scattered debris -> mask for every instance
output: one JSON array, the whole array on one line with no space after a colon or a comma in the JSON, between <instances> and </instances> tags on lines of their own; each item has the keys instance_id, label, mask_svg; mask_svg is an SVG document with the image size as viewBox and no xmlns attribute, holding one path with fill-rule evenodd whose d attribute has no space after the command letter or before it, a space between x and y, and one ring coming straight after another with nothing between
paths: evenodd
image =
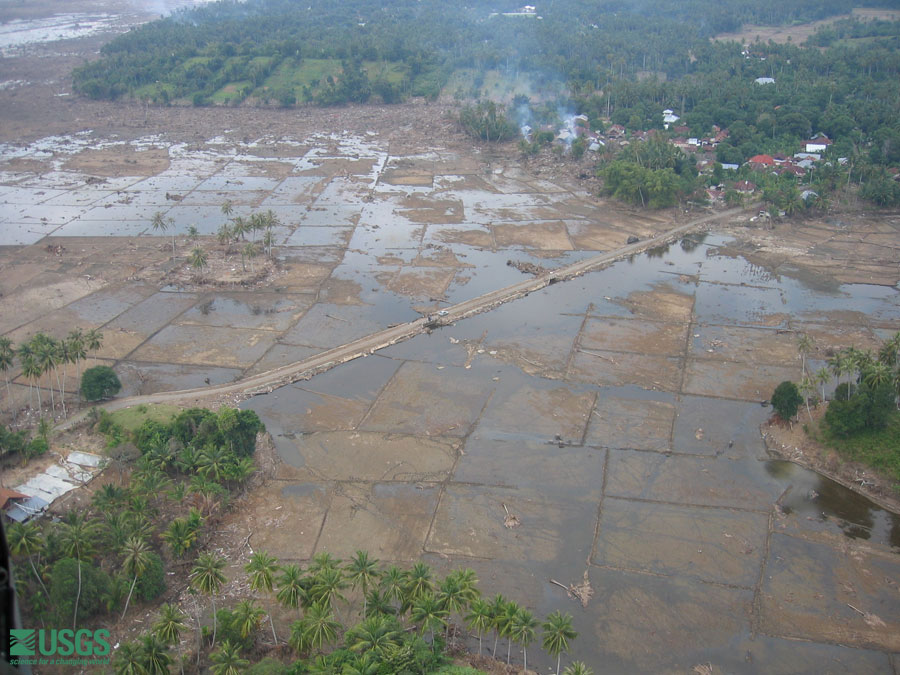
<instances>
[{"instance_id":1,"label":"scattered debris","mask_svg":"<svg viewBox=\"0 0 900 675\"><path fill-rule=\"evenodd\" d=\"M514 261L508 258L506 265L514 268L526 274L531 274L535 276L540 276L549 272L550 270L534 263L519 261Z\"/></svg>"},{"instance_id":2,"label":"scattered debris","mask_svg":"<svg viewBox=\"0 0 900 675\"><path fill-rule=\"evenodd\" d=\"M504 520L504 526L509 529L512 529L520 526L521 522L519 518L515 515L510 513L506 505L502 503L502 506L506 514Z\"/></svg>"},{"instance_id":3,"label":"scattered debris","mask_svg":"<svg viewBox=\"0 0 900 675\"><path fill-rule=\"evenodd\" d=\"M567 586L553 579L549 579L550 583L558 586L566 590L569 596L580 601L583 607L586 608L590 600L594 596L594 591L589 581L588 570L584 571L583 580L579 585L571 584Z\"/></svg>"}]
</instances>

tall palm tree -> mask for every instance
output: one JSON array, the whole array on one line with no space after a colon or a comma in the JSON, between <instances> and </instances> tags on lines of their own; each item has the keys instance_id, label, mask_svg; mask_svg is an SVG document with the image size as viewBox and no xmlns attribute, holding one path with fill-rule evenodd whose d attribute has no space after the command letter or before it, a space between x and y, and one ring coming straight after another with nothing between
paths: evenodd
<instances>
[{"instance_id":1,"label":"tall palm tree","mask_svg":"<svg viewBox=\"0 0 900 675\"><path fill-rule=\"evenodd\" d=\"M277 589L276 598L282 606L293 609L298 609L304 601L307 596L307 590L303 582L303 574L300 567L295 564L288 564L281 568L282 573L276 580Z\"/></svg>"},{"instance_id":2,"label":"tall palm tree","mask_svg":"<svg viewBox=\"0 0 900 675\"><path fill-rule=\"evenodd\" d=\"M32 340L35 356L38 364L41 370L41 374L49 374L56 371L59 361L59 354L55 340L43 333L37 333ZM51 378L51 383L49 387L51 396L51 413L55 408L54 391Z\"/></svg>"},{"instance_id":3,"label":"tall palm tree","mask_svg":"<svg viewBox=\"0 0 900 675\"><path fill-rule=\"evenodd\" d=\"M481 598L477 598L469 604L469 611L465 618L466 624L470 630L474 630L478 633L479 643L479 657L482 652L482 641L484 633L489 630L492 624L490 603Z\"/></svg>"},{"instance_id":4,"label":"tall palm tree","mask_svg":"<svg viewBox=\"0 0 900 675\"><path fill-rule=\"evenodd\" d=\"M210 553L204 553L199 555L189 575L189 580L192 587L204 594L210 596L214 623L212 643L214 646L217 630L217 621L215 603L215 597L226 580L222 570L226 564L226 560Z\"/></svg>"},{"instance_id":5,"label":"tall palm tree","mask_svg":"<svg viewBox=\"0 0 900 675\"><path fill-rule=\"evenodd\" d=\"M250 664L249 660L242 658L240 654L240 649L239 645L233 645L230 641L225 640L220 647L210 657L212 662L211 671L214 675L237 675L245 670Z\"/></svg>"},{"instance_id":6,"label":"tall palm tree","mask_svg":"<svg viewBox=\"0 0 900 675\"><path fill-rule=\"evenodd\" d=\"M507 665L510 665L511 655L511 647L513 640L513 631L515 618L520 609L518 605L515 601L509 601L504 608L500 620L500 636L506 638L508 644Z\"/></svg>"},{"instance_id":7,"label":"tall palm tree","mask_svg":"<svg viewBox=\"0 0 900 675\"><path fill-rule=\"evenodd\" d=\"M806 360L813 347L813 341L807 334L801 333L797 338L797 346L799 354L801 358L801 375L806 375Z\"/></svg>"},{"instance_id":8,"label":"tall palm tree","mask_svg":"<svg viewBox=\"0 0 900 675\"><path fill-rule=\"evenodd\" d=\"M15 350L13 349L12 342L9 338L0 336L0 368L3 372L6 380L7 398L7 402L11 414L15 417L15 411L12 404L12 400L9 377L8 371L12 368L15 356Z\"/></svg>"},{"instance_id":9,"label":"tall palm tree","mask_svg":"<svg viewBox=\"0 0 900 675\"><path fill-rule=\"evenodd\" d=\"M507 602L506 598L501 594L496 594L489 604L491 616L491 626L495 632L495 641L492 652L492 658L496 658L496 651L503 624L503 619Z\"/></svg>"},{"instance_id":10,"label":"tall palm tree","mask_svg":"<svg viewBox=\"0 0 900 675\"><path fill-rule=\"evenodd\" d=\"M826 399L825 387L831 380L831 374L828 369L828 368L824 366L815 373L816 382L822 387L822 402L825 403Z\"/></svg>"},{"instance_id":11,"label":"tall palm tree","mask_svg":"<svg viewBox=\"0 0 900 675\"><path fill-rule=\"evenodd\" d=\"M346 576L351 585L352 589L360 588L364 597L364 604L363 615L366 616L367 602L367 594L369 586L377 583L379 576L377 559L370 559L368 552L361 550L357 550L355 554L348 563L345 568Z\"/></svg>"},{"instance_id":12,"label":"tall palm tree","mask_svg":"<svg viewBox=\"0 0 900 675\"><path fill-rule=\"evenodd\" d=\"M80 381L80 362L87 358L87 352L84 332L79 328L74 328L68 335L66 339L69 353L73 360L76 367L76 379Z\"/></svg>"},{"instance_id":13,"label":"tall palm tree","mask_svg":"<svg viewBox=\"0 0 900 675\"><path fill-rule=\"evenodd\" d=\"M126 541L122 551L124 555L123 566L124 571L133 577L133 579L121 618L124 619L129 605L138 576L144 573L150 564L151 560L150 556L151 550L145 539L141 537L133 536Z\"/></svg>"},{"instance_id":14,"label":"tall palm tree","mask_svg":"<svg viewBox=\"0 0 900 675\"><path fill-rule=\"evenodd\" d=\"M99 350L102 345L103 339L103 333L96 329L89 329L84 335L84 345L87 352L95 352Z\"/></svg>"},{"instance_id":15,"label":"tall palm tree","mask_svg":"<svg viewBox=\"0 0 900 675\"><path fill-rule=\"evenodd\" d=\"M32 403L33 392L35 384L37 384L38 408L39 412L42 412L42 405L40 389L38 382L42 374L42 371L34 351L33 345L29 341L19 345L17 352L21 366L22 373L29 381L30 403Z\"/></svg>"},{"instance_id":16,"label":"tall palm tree","mask_svg":"<svg viewBox=\"0 0 900 675\"><path fill-rule=\"evenodd\" d=\"M35 565L33 556L40 553L43 549L44 545L43 535L39 525L33 521L23 523L15 522L10 524L8 531L8 543L10 551L14 556L27 556L34 575L46 595L49 599L49 593Z\"/></svg>"},{"instance_id":17,"label":"tall palm tree","mask_svg":"<svg viewBox=\"0 0 900 675\"><path fill-rule=\"evenodd\" d=\"M550 614L542 624L543 635L542 640L542 648L551 656L557 656L557 664L556 675L559 675L561 654L568 651L570 647L569 642L578 636L572 625L572 616L568 612L564 615L557 610Z\"/></svg>"},{"instance_id":18,"label":"tall palm tree","mask_svg":"<svg viewBox=\"0 0 900 675\"><path fill-rule=\"evenodd\" d=\"M185 620L186 617L176 604L166 603L161 606L159 617L153 626L153 631L156 635L163 643L172 645L178 643L182 631L186 631L188 627Z\"/></svg>"},{"instance_id":19,"label":"tall palm tree","mask_svg":"<svg viewBox=\"0 0 900 675\"><path fill-rule=\"evenodd\" d=\"M172 550L173 555L177 558L183 557L192 547L196 540L197 532L185 518L175 518L169 525L169 526L162 534L163 540L169 545Z\"/></svg>"},{"instance_id":20,"label":"tall palm tree","mask_svg":"<svg viewBox=\"0 0 900 675\"><path fill-rule=\"evenodd\" d=\"M516 613L512 622L511 634L512 640L523 646L524 671L527 671L527 647L535 639L535 629L537 626L537 621L531 612L524 608L520 608Z\"/></svg>"},{"instance_id":21,"label":"tall palm tree","mask_svg":"<svg viewBox=\"0 0 900 675\"><path fill-rule=\"evenodd\" d=\"M437 597L443 609L447 611L449 616L456 614L462 614L468 605L463 587L458 577L455 573L451 573L440 583Z\"/></svg>"},{"instance_id":22,"label":"tall palm tree","mask_svg":"<svg viewBox=\"0 0 900 675\"><path fill-rule=\"evenodd\" d=\"M82 586L82 576L81 569L83 560L92 558L99 530L98 522L89 520L82 512L71 512L61 526L61 533L60 542L66 555L77 560L78 580L78 587L73 616L73 631L77 626L77 618Z\"/></svg>"},{"instance_id":23,"label":"tall palm tree","mask_svg":"<svg viewBox=\"0 0 900 675\"><path fill-rule=\"evenodd\" d=\"M428 590L420 593L415 599L411 609L411 618L414 624L419 624L422 635L426 630L430 630L431 636L432 650L435 650L434 639L434 635L435 629L446 625L448 611L442 607L440 602L435 594L432 591Z\"/></svg>"}]
</instances>

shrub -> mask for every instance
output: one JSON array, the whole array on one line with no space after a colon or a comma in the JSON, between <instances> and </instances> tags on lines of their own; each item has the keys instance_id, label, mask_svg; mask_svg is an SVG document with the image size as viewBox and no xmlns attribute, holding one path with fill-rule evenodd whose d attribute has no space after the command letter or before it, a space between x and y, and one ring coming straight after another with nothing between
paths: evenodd
<instances>
[{"instance_id":1,"label":"shrub","mask_svg":"<svg viewBox=\"0 0 900 675\"><path fill-rule=\"evenodd\" d=\"M162 560L158 554L152 552L148 554L149 560L147 567L142 574L138 576L135 586L135 595L141 598L145 601L150 601L160 596L165 590L165 572Z\"/></svg>"},{"instance_id":2,"label":"shrub","mask_svg":"<svg viewBox=\"0 0 900 675\"><path fill-rule=\"evenodd\" d=\"M112 368L105 366L96 366L86 370L82 375L81 386L81 390L82 394L87 401L95 401L110 398L116 394L121 390L121 383Z\"/></svg>"},{"instance_id":3,"label":"shrub","mask_svg":"<svg viewBox=\"0 0 900 675\"><path fill-rule=\"evenodd\" d=\"M72 558L64 558L59 560L52 566L50 576L50 596L51 604L55 609L60 625L70 625L74 614L75 602L78 592L78 562ZM104 597L107 593L110 582L108 575L89 561L82 561L81 566L81 590L78 613L79 621L84 621L104 608Z\"/></svg>"},{"instance_id":4,"label":"shrub","mask_svg":"<svg viewBox=\"0 0 900 675\"><path fill-rule=\"evenodd\" d=\"M788 421L794 417L803 401L798 389L794 383L789 381L783 381L775 390L771 398L771 404L776 412L782 420Z\"/></svg>"}]
</instances>

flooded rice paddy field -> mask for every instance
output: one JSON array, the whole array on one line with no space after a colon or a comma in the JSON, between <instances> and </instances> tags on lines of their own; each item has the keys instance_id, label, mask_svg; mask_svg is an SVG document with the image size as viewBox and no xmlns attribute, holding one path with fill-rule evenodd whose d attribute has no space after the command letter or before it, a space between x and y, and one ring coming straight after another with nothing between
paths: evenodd
<instances>
[{"instance_id":1,"label":"flooded rice paddy field","mask_svg":"<svg viewBox=\"0 0 900 675\"><path fill-rule=\"evenodd\" d=\"M518 599L543 614L558 608L573 612L579 633L572 655L608 672L689 672L694 665L712 663L715 672L891 672L900 621L900 519L815 473L768 457L758 428L771 412L759 404L780 380L799 377L796 332L816 333L820 349L899 325L896 289L848 284L826 292L721 254L731 237L712 235L695 237L540 292L244 403L263 417L283 461L274 480L253 499L253 545L285 558L304 560L323 550L342 557L364 547L383 560L425 559L443 570L462 565L476 568L486 588ZM548 580L578 585L586 572L596 594L585 608ZM507 509L521 524L505 528Z\"/></svg>"},{"instance_id":2,"label":"flooded rice paddy field","mask_svg":"<svg viewBox=\"0 0 900 675\"><path fill-rule=\"evenodd\" d=\"M804 331L817 341L812 366L819 367L828 348L873 346L900 327L896 215L756 228L744 218L563 283L243 403L262 415L281 459L273 479L254 493L228 526L283 561L306 560L321 550L345 557L362 547L384 561L427 560L443 571L461 564L476 569L487 593L501 592L544 614L556 608L573 612L579 633L572 654L605 672L685 672L707 663L717 672L888 672L900 666L900 519L815 474L768 457L758 428L771 412L760 404L780 381L801 376L795 336ZM115 365L129 395L197 387L266 371L524 279L508 260L552 268L622 246L630 234L644 238L672 227L671 216L627 213L593 197L576 182L532 175L518 165L442 148L403 153L380 135L349 132L240 142L219 138L200 144L149 137L126 143L83 134L0 148L0 332L18 342L41 329L61 336L76 326L102 329L105 343L94 361ZM224 200L233 202L236 216L272 208L283 224L276 230L279 268L261 288L169 284L165 273L186 265L188 225L198 227L201 246L213 247ZM586 573L595 594L585 608L548 580L580 584ZM149 221L157 210L176 223L177 258L171 261L170 232L155 237ZM26 403L28 383L15 372L14 396ZM506 528L507 509L521 524Z\"/></svg>"}]
</instances>

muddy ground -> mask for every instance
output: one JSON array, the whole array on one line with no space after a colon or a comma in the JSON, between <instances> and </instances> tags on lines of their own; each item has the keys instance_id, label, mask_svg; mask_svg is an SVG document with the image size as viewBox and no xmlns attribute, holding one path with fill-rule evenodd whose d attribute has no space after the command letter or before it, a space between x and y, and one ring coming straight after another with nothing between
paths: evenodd
<instances>
[{"instance_id":1,"label":"muddy ground","mask_svg":"<svg viewBox=\"0 0 900 675\"><path fill-rule=\"evenodd\" d=\"M760 405L782 379L798 379L797 334L814 338L813 363L840 346L873 347L900 327L896 285L900 279L900 214L863 212L848 204L825 218L764 224L742 215L695 236L534 294L244 403L263 415L275 445L261 453L269 478L236 505L214 545L230 558L228 598L248 594L241 568L251 550L265 549L283 561L305 561L318 551L346 557L362 547L383 561L427 560L443 572L461 564L477 570L485 593L503 592L543 615L556 608L573 612L579 634L572 655L611 672L768 672L889 672L899 666L898 520L792 464L771 461L759 430L770 411ZM445 107L415 102L401 106L290 110L159 108L89 102L67 95L66 70L108 38L100 36L42 44L4 58L4 76L17 83L0 91L0 333L19 343L40 330L62 337L74 327L101 329L104 344L89 362L113 365L129 395L218 384L266 371L518 281L531 269L551 269L656 234L703 214L632 211L599 198L583 166L555 161L522 162L513 146L484 147L459 134ZM215 238L226 199L240 216L271 208L279 218L273 260L242 261L241 244L221 245ZM548 580L580 583L586 573L596 594L586 608ZM29 382L13 369L13 403L29 405ZM156 233L149 224L156 211L174 220L174 232ZM192 269L187 256L198 245L209 253L208 269ZM292 618L267 604L283 636ZM505 527L506 509L519 519L520 527ZM528 662L547 668L534 649Z\"/></svg>"}]
</instances>

